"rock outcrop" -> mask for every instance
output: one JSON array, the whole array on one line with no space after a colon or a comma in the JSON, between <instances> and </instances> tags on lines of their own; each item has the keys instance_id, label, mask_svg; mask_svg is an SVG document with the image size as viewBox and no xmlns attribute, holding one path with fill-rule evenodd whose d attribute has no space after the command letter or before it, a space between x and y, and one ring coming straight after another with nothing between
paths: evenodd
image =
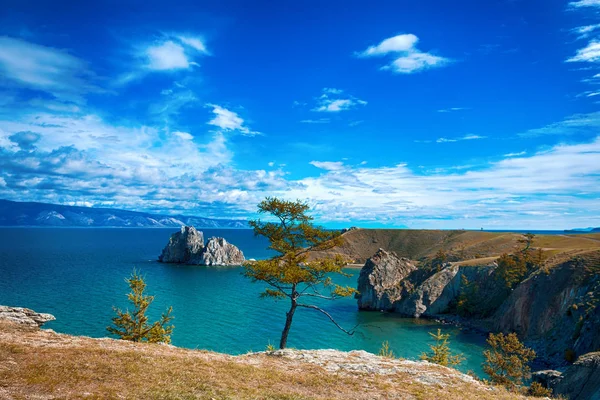
<instances>
[{"instance_id":1,"label":"rock outcrop","mask_svg":"<svg viewBox=\"0 0 600 400\"><path fill-rule=\"evenodd\" d=\"M180 231L175 233L170 237L169 242L165 247L159 257L159 262L172 263L187 263L203 251L204 243L203 233L198 231L193 226L182 226Z\"/></svg>"},{"instance_id":2,"label":"rock outcrop","mask_svg":"<svg viewBox=\"0 0 600 400\"><path fill-rule=\"evenodd\" d=\"M358 282L358 289L359 293L357 296L359 309L374 310L383 310L390 311L394 309L395 303L408 293L408 289L402 284L410 273L417 270L416 263L405 258L400 258L394 253L379 249L376 254L369 258L361 270Z\"/></svg>"},{"instance_id":3,"label":"rock outcrop","mask_svg":"<svg viewBox=\"0 0 600 400\"><path fill-rule=\"evenodd\" d=\"M243 253L235 246L227 242L224 238L214 237L210 238L205 246L203 233L190 226L183 226L180 231L175 233L170 237L169 242L162 251L162 254L157 258L161 262L194 265L217 266L240 265L245 261Z\"/></svg>"},{"instance_id":4,"label":"rock outcrop","mask_svg":"<svg viewBox=\"0 0 600 400\"><path fill-rule=\"evenodd\" d=\"M56 319L53 315L45 313L38 313L28 308L16 307L0 306L0 320L4 320L32 327L41 327L45 323Z\"/></svg>"},{"instance_id":5,"label":"rock outcrop","mask_svg":"<svg viewBox=\"0 0 600 400\"><path fill-rule=\"evenodd\" d=\"M245 258L242 252L235 246L227 242L224 238L212 237L208 241L200 256L199 265L215 266L216 265L240 265L245 262Z\"/></svg>"},{"instance_id":6,"label":"rock outcrop","mask_svg":"<svg viewBox=\"0 0 600 400\"><path fill-rule=\"evenodd\" d=\"M600 352L592 352L582 356L562 373L558 371L550 370L535 372L533 375L533 380L552 390L554 395L571 400L600 400Z\"/></svg>"},{"instance_id":7,"label":"rock outcrop","mask_svg":"<svg viewBox=\"0 0 600 400\"><path fill-rule=\"evenodd\" d=\"M598 304L600 297L600 264L595 256L600 255L593 253L584 257L577 257L553 267L547 271L537 271L517 286L496 312L493 318L495 330L505 332L516 332L521 338L534 342L536 350L548 358L554 359L555 363L564 362L565 350L574 351L577 356L600 349L600 311Z\"/></svg>"}]
</instances>

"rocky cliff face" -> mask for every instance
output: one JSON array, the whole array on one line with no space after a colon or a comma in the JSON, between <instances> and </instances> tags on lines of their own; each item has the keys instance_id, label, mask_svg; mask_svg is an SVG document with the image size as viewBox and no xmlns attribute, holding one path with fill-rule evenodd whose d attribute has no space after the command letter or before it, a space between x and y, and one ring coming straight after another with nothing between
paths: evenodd
<instances>
[{"instance_id":1,"label":"rocky cliff face","mask_svg":"<svg viewBox=\"0 0 600 400\"><path fill-rule=\"evenodd\" d=\"M243 253L235 246L229 243L223 238L211 237L205 247L203 233L190 226L183 226L180 231L175 233L170 237L169 242L162 251L162 253L158 258L159 262L170 263L175 263L193 265L219 266L236 265L241 265L245 260Z\"/></svg>"},{"instance_id":2,"label":"rocky cliff face","mask_svg":"<svg viewBox=\"0 0 600 400\"><path fill-rule=\"evenodd\" d=\"M0 320L5 320L19 324L34 327L41 327L45 323L56 319L53 315L44 313L38 313L28 308L16 307L0 306Z\"/></svg>"},{"instance_id":3,"label":"rocky cliff face","mask_svg":"<svg viewBox=\"0 0 600 400\"><path fill-rule=\"evenodd\" d=\"M547 358L555 358L557 362L563 360L565 351L570 350L579 355L600 349L600 311L598 307L600 296L600 252L572 259L553 267L547 271L538 271L518 285L496 312L493 318L495 330L506 332L517 332L519 336L530 341L536 341L536 350L543 352Z\"/></svg>"},{"instance_id":4,"label":"rocky cliff face","mask_svg":"<svg viewBox=\"0 0 600 400\"><path fill-rule=\"evenodd\" d=\"M177 232L170 236L169 242L159 257L159 261L167 263L188 263L192 258L201 253L204 247L204 240L202 232L198 232L193 226L182 226L180 232Z\"/></svg>"},{"instance_id":5,"label":"rocky cliff face","mask_svg":"<svg viewBox=\"0 0 600 400\"><path fill-rule=\"evenodd\" d=\"M210 238L200 256L199 265L205 265L209 266L220 265L240 265L245 262L245 258L242 252L235 246L227 242L224 238L213 237Z\"/></svg>"},{"instance_id":6,"label":"rocky cliff face","mask_svg":"<svg viewBox=\"0 0 600 400\"><path fill-rule=\"evenodd\" d=\"M572 365L566 369L563 373L551 370L537 372L533 374L533 380L539 382L545 387L552 389L554 395L561 396L570 400L600 400L600 352L594 352L583 355Z\"/></svg>"},{"instance_id":7,"label":"rocky cliff face","mask_svg":"<svg viewBox=\"0 0 600 400\"><path fill-rule=\"evenodd\" d=\"M375 255L368 259L365 265L361 270L358 282L358 289L359 293L357 296L359 309L374 310L393 310L395 303L401 299L403 295L408 293L408 289L403 284L404 280L408 277L410 273L417 270L416 263L405 258L400 258L394 253L379 249Z\"/></svg>"}]
</instances>

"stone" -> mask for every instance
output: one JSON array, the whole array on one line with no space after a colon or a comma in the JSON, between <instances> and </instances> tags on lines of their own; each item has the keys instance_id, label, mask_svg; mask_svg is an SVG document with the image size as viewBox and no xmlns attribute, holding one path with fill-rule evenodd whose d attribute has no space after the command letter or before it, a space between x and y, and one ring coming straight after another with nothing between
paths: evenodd
<instances>
[{"instance_id":1,"label":"stone","mask_svg":"<svg viewBox=\"0 0 600 400\"><path fill-rule=\"evenodd\" d=\"M35 327L41 327L45 323L56 319L53 315L45 313L38 313L28 308L16 307L0 306L0 320L5 320L24 325Z\"/></svg>"},{"instance_id":2,"label":"stone","mask_svg":"<svg viewBox=\"0 0 600 400\"><path fill-rule=\"evenodd\" d=\"M162 253L158 258L160 262L169 263L187 263L198 254L201 253L204 247L204 242L203 233L198 231L192 226L182 226L180 231L175 233L170 237L169 242L162 251Z\"/></svg>"},{"instance_id":3,"label":"stone","mask_svg":"<svg viewBox=\"0 0 600 400\"><path fill-rule=\"evenodd\" d=\"M543 387L547 388L552 389L557 386L562 379L562 373L558 371L554 370L543 370L541 371L537 371L532 374L532 381L540 383Z\"/></svg>"},{"instance_id":4,"label":"stone","mask_svg":"<svg viewBox=\"0 0 600 400\"><path fill-rule=\"evenodd\" d=\"M197 262L200 265L212 266L217 265L227 266L228 265L240 265L245 262L245 258L241 250L240 250L235 246L229 243L223 237L211 237L208 241ZM192 264L197 263L193 259L190 263Z\"/></svg>"},{"instance_id":5,"label":"stone","mask_svg":"<svg viewBox=\"0 0 600 400\"><path fill-rule=\"evenodd\" d=\"M574 364L567 368L554 388L554 394L562 396L571 400L600 400L600 352L593 352L581 356Z\"/></svg>"},{"instance_id":6,"label":"stone","mask_svg":"<svg viewBox=\"0 0 600 400\"><path fill-rule=\"evenodd\" d=\"M359 309L370 310L384 310L388 311L393 310L395 302L399 301L407 290L402 283L409 275L412 272L417 270L416 263L406 258L399 258L394 252L388 252L383 249L379 249L376 254L369 258L361 270L358 282L358 289L359 293L356 297L358 301L358 305Z\"/></svg>"},{"instance_id":7,"label":"stone","mask_svg":"<svg viewBox=\"0 0 600 400\"><path fill-rule=\"evenodd\" d=\"M158 258L159 262L170 263L175 263L191 265L220 266L230 266L243 264L246 260L241 250L221 237L211 237L205 245L202 231L198 231L192 226L183 226L180 231L175 233L170 237L169 242L162 251L162 253Z\"/></svg>"}]
</instances>

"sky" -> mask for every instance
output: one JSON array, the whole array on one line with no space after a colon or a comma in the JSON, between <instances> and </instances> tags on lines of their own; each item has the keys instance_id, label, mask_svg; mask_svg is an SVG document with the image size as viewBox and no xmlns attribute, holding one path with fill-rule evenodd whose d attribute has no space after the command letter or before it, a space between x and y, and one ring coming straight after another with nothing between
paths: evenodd
<instances>
[{"instance_id":1,"label":"sky","mask_svg":"<svg viewBox=\"0 0 600 400\"><path fill-rule=\"evenodd\" d=\"M600 0L509 0L285 1L117 1L85 2L4 0L0 15L0 198L222 218L254 218L257 204L267 196L307 201L317 222L330 227L397 227L455 229L560 229L600 225Z\"/></svg>"}]
</instances>

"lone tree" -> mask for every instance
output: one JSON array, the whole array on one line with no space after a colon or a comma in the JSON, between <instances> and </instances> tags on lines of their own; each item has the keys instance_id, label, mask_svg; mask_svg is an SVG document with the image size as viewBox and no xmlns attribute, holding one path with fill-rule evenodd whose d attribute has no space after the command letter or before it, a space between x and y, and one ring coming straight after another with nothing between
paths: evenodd
<instances>
[{"instance_id":1,"label":"lone tree","mask_svg":"<svg viewBox=\"0 0 600 400\"><path fill-rule=\"evenodd\" d=\"M519 340L516 334L512 333L505 335L501 333L495 334L491 333L486 341L492 348L483 352L486 361L483 365L484 372L489 375L492 382L513 389L520 387L525 379L529 379L530 375L530 370L529 363L535 359L536 355L535 351L526 347Z\"/></svg>"},{"instance_id":2,"label":"lone tree","mask_svg":"<svg viewBox=\"0 0 600 400\"><path fill-rule=\"evenodd\" d=\"M453 355L449 346L449 334L442 334L440 329L438 327L437 333L428 332L433 338L436 344L430 344L429 346L432 352L426 353L422 353L420 357L423 360L445 366L455 366L460 364L466 359L461 353Z\"/></svg>"},{"instance_id":3,"label":"lone tree","mask_svg":"<svg viewBox=\"0 0 600 400\"><path fill-rule=\"evenodd\" d=\"M356 294L356 289L337 285L332 282L331 275L351 276L341 271L346 262L341 256L316 258L309 259L309 252L327 250L341 244L341 238L338 232L327 231L312 224L313 218L307 214L309 206L300 200L288 201L268 197L258 205L259 213L273 216L276 222L263 222L259 220L253 220L249 222L255 234L266 237L270 243L269 247L278 254L269 259L244 263L244 275L254 282L263 281L269 286L260 296L278 299L289 299L290 307L286 314L286 321L281 336L279 347L284 349L297 307L315 310L325 315L338 328L351 336L355 331L342 328L329 313L316 305L310 304L309 299L320 299L331 300Z\"/></svg>"},{"instance_id":4,"label":"lone tree","mask_svg":"<svg viewBox=\"0 0 600 400\"><path fill-rule=\"evenodd\" d=\"M170 336L174 328L174 325L168 325L173 318L171 315L172 307L169 307L166 313L162 314L161 319L151 324L148 323L148 318L146 314L147 309L154 300L154 296L149 296L144 294L146 284L143 278L135 269L129 279L125 279L132 291L126 295L134 308L132 313L128 309L124 312L118 308L112 307L118 316L112 318L114 326L106 327L109 332L116 335L121 339L137 342L145 341L151 343L170 343Z\"/></svg>"}]
</instances>

